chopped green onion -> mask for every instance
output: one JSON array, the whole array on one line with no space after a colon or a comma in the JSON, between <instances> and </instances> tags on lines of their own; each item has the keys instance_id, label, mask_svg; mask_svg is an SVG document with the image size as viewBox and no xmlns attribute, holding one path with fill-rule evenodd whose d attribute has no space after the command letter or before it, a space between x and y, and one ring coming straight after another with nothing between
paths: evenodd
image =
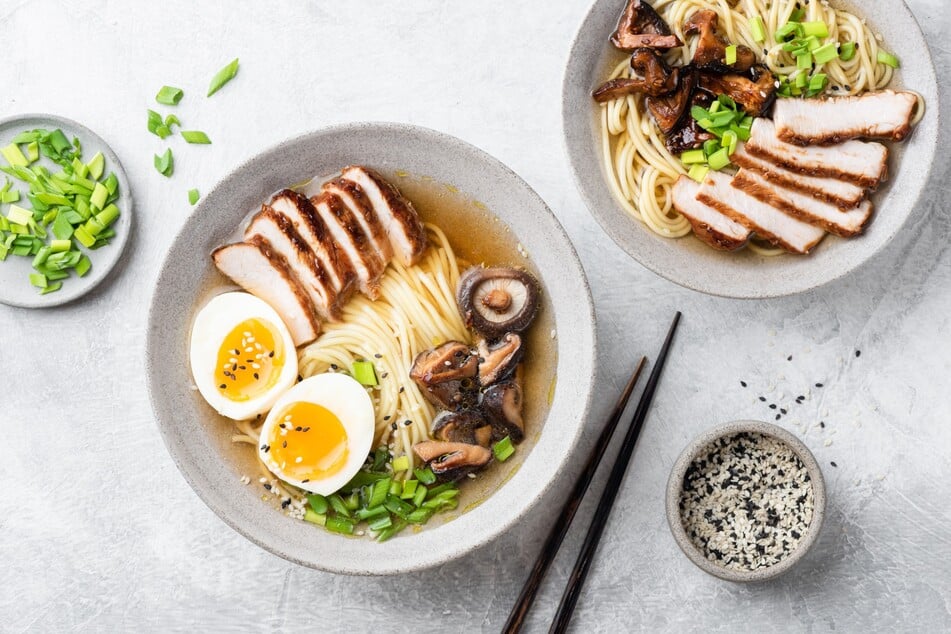
<instances>
[{"instance_id":1,"label":"chopped green onion","mask_svg":"<svg viewBox=\"0 0 951 634\"><path fill-rule=\"evenodd\" d=\"M198 201L200 197L199 189L191 189L188 193L188 200L190 205L194 206Z\"/></svg>"},{"instance_id":2,"label":"chopped green onion","mask_svg":"<svg viewBox=\"0 0 951 634\"><path fill-rule=\"evenodd\" d=\"M34 286L38 288L45 289L48 285L48 281L45 275L38 273L33 273L29 275L30 283Z\"/></svg>"},{"instance_id":3,"label":"chopped green onion","mask_svg":"<svg viewBox=\"0 0 951 634\"><path fill-rule=\"evenodd\" d=\"M704 142L702 150L706 158L721 148L719 139L711 139Z\"/></svg>"},{"instance_id":4,"label":"chopped green onion","mask_svg":"<svg viewBox=\"0 0 951 634\"><path fill-rule=\"evenodd\" d=\"M239 58L235 59L216 73L210 83L208 91L206 96L209 97L219 90L237 75L239 64Z\"/></svg>"},{"instance_id":5,"label":"chopped green onion","mask_svg":"<svg viewBox=\"0 0 951 634\"><path fill-rule=\"evenodd\" d=\"M38 160L40 155L39 144L37 141L33 141L27 144L27 157L30 163L32 163Z\"/></svg>"},{"instance_id":6,"label":"chopped green onion","mask_svg":"<svg viewBox=\"0 0 951 634\"><path fill-rule=\"evenodd\" d=\"M411 465L410 461L409 456L404 455L398 457L393 460L392 465L393 471L395 472L408 471Z\"/></svg>"},{"instance_id":7,"label":"chopped green onion","mask_svg":"<svg viewBox=\"0 0 951 634\"><path fill-rule=\"evenodd\" d=\"M797 68L803 70L808 70L812 68L813 62L813 57L811 53L807 52L796 57L797 63Z\"/></svg>"},{"instance_id":8,"label":"chopped green onion","mask_svg":"<svg viewBox=\"0 0 951 634\"><path fill-rule=\"evenodd\" d=\"M680 157L681 161L684 165L688 165L704 163L706 160L706 156L703 149L696 149L683 152Z\"/></svg>"},{"instance_id":9,"label":"chopped green onion","mask_svg":"<svg viewBox=\"0 0 951 634\"><path fill-rule=\"evenodd\" d=\"M87 231L83 225L75 228L73 236L85 247L90 248L95 244L96 238Z\"/></svg>"},{"instance_id":10,"label":"chopped green onion","mask_svg":"<svg viewBox=\"0 0 951 634\"><path fill-rule=\"evenodd\" d=\"M334 516L332 517L327 517L324 525L327 530L343 534L353 534L355 526L353 522L343 518Z\"/></svg>"},{"instance_id":11,"label":"chopped green onion","mask_svg":"<svg viewBox=\"0 0 951 634\"><path fill-rule=\"evenodd\" d=\"M510 437L506 435L504 438L493 445L493 453L496 459L500 462L504 462L515 453L515 448Z\"/></svg>"},{"instance_id":12,"label":"chopped green onion","mask_svg":"<svg viewBox=\"0 0 951 634\"><path fill-rule=\"evenodd\" d=\"M749 25L754 41L761 43L765 42L767 33L765 24L762 18L758 15L749 19Z\"/></svg>"},{"instance_id":13,"label":"chopped green onion","mask_svg":"<svg viewBox=\"0 0 951 634\"><path fill-rule=\"evenodd\" d=\"M367 520L385 515L388 515L388 511L383 505L358 509L355 514L357 519L363 520Z\"/></svg>"},{"instance_id":14,"label":"chopped green onion","mask_svg":"<svg viewBox=\"0 0 951 634\"><path fill-rule=\"evenodd\" d=\"M180 102L184 95L184 92L179 88L168 86L163 86L157 94L155 99L159 103L166 105L176 105Z\"/></svg>"},{"instance_id":15,"label":"chopped green onion","mask_svg":"<svg viewBox=\"0 0 951 634\"><path fill-rule=\"evenodd\" d=\"M842 61L849 61L853 59L856 53L857 47L856 43L850 41L848 42L843 42L840 47L840 51L839 56Z\"/></svg>"},{"instance_id":16,"label":"chopped green onion","mask_svg":"<svg viewBox=\"0 0 951 634\"><path fill-rule=\"evenodd\" d=\"M794 82L794 86L798 88L804 88L808 85L809 79L808 74L803 72L798 74L795 78Z\"/></svg>"},{"instance_id":17,"label":"chopped green onion","mask_svg":"<svg viewBox=\"0 0 951 634\"><path fill-rule=\"evenodd\" d=\"M171 176L174 170L174 163L172 153L169 147L163 155L154 155L154 166L159 173L167 177Z\"/></svg>"},{"instance_id":18,"label":"chopped green onion","mask_svg":"<svg viewBox=\"0 0 951 634\"><path fill-rule=\"evenodd\" d=\"M436 482L436 476L429 467L422 469L415 469L414 474L418 480L422 483L426 485L430 485Z\"/></svg>"},{"instance_id":19,"label":"chopped green onion","mask_svg":"<svg viewBox=\"0 0 951 634\"><path fill-rule=\"evenodd\" d=\"M179 132L185 141L190 144L211 144L211 141L205 132L199 131L187 131L183 130Z\"/></svg>"},{"instance_id":20,"label":"chopped green onion","mask_svg":"<svg viewBox=\"0 0 951 634\"><path fill-rule=\"evenodd\" d=\"M326 514L329 506L327 499L323 496L318 494L308 494L307 496L308 504L313 511L319 514Z\"/></svg>"},{"instance_id":21,"label":"chopped green onion","mask_svg":"<svg viewBox=\"0 0 951 634\"><path fill-rule=\"evenodd\" d=\"M88 173L94 180L99 180L103 174L105 162L104 157L100 151L96 154L87 165Z\"/></svg>"},{"instance_id":22,"label":"chopped green onion","mask_svg":"<svg viewBox=\"0 0 951 634\"><path fill-rule=\"evenodd\" d=\"M428 491L427 487L421 483L417 485L415 493L413 499L413 505L418 507L425 501Z\"/></svg>"},{"instance_id":23,"label":"chopped green onion","mask_svg":"<svg viewBox=\"0 0 951 634\"><path fill-rule=\"evenodd\" d=\"M59 281L49 283L43 290L39 291L41 295L45 295L60 290L63 282Z\"/></svg>"},{"instance_id":24,"label":"chopped green onion","mask_svg":"<svg viewBox=\"0 0 951 634\"><path fill-rule=\"evenodd\" d=\"M820 47L813 52L814 59L816 64L824 64L837 58L839 54L838 49L838 44L831 42Z\"/></svg>"},{"instance_id":25,"label":"chopped green onion","mask_svg":"<svg viewBox=\"0 0 951 634\"><path fill-rule=\"evenodd\" d=\"M376 537L376 541L381 543L386 541L403 530L407 525L407 523L401 519L397 519L393 521L393 526L382 530Z\"/></svg>"},{"instance_id":26,"label":"chopped green onion","mask_svg":"<svg viewBox=\"0 0 951 634\"><path fill-rule=\"evenodd\" d=\"M389 489L393 481L390 478L386 478L375 483L372 488L367 505L369 507L376 507L383 504L389 491Z\"/></svg>"},{"instance_id":27,"label":"chopped green onion","mask_svg":"<svg viewBox=\"0 0 951 634\"><path fill-rule=\"evenodd\" d=\"M808 96L814 96L824 91L828 84L828 76L822 73L818 73L810 79L808 87Z\"/></svg>"},{"instance_id":28,"label":"chopped green onion","mask_svg":"<svg viewBox=\"0 0 951 634\"><path fill-rule=\"evenodd\" d=\"M149 131L154 134L158 134L157 130L159 127L164 125L162 117L159 113L149 109L147 110L148 118L147 127Z\"/></svg>"},{"instance_id":29,"label":"chopped green onion","mask_svg":"<svg viewBox=\"0 0 951 634\"><path fill-rule=\"evenodd\" d=\"M692 179L698 182L702 183L709 172L711 168L707 165L695 165L691 167L687 175Z\"/></svg>"},{"instance_id":30,"label":"chopped green onion","mask_svg":"<svg viewBox=\"0 0 951 634\"><path fill-rule=\"evenodd\" d=\"M802 33L802 26L796 21L790 21L778 29L775 34L776 42L785 41L789 36Z\"/></svg>"},{"instance_id":31,"label":"chopped green onion","mask_svg":"<svg viewBox=\"0 0 951 634\"><path fill-rule=\"evenodd\" d=\"M406 516L406 521L412 524L422 524L428 521L434 513L434 510L426 508L420 508L413 511Z\"/></svg>"},{"instance_id":32,"label":"chopped green onion","mask_svg":"<svg viewBox=\"0 0 951 634\"><path fill-rule=\"evenodd\" d=\"M724 147L709 157L708 163L710 168L715 171L718 171L730 165L729 152L728 148Z\"/></svg>"},{"instance_id":33,"label":"chopped green onion","mask_svg":"<svg viewBox=\"0 0 951 634\"><path fill-rule=\"evenodd\" d=\"M174 114L170 114L165 117L164 126L168 128L171 133L172 130L172 126L177 125L181 128L181 123L178 117Z\"/></svg>"},{"instance_id":34,"label":"chopped green onion","mask_svg":"<svg viewBox=\"0 0 951 634\"><path fill-rule=\"evenodd\" d=\"M732 44L725 47L725 63L728 65L732 65L736 63L737 59L737 45Z\"/></svg>"},{"instance_id":35,"label":"chopped green onion","mask_svg":"<svg viewBox=\"0 0 951 634\"><path fill-rule=\"evenodd\" d=\"M802 24L803 34L808 37L812 37L823 38L828 37L829 33L828 26L824 21L813 21L811 22L803 22Z\"/></svg>"},{"instance_id":36,"label":"chopped green onion","mask_svg":"<svg viewBox=\"0 0 951 634\"><path fill-rule=\"evenodd\" d=\"M90 205L96 209L101 209L104 207L106 199L108 198L109 192L102 183L96 182L94 186L92 195L90 197Z\"/></svg>"},{"instance_id":37,"label":"chopped green onion","mask_svg":"<svg viewBox=\"0 0 951 634\"><path fill-rule=\"evenodd\" d=\"M333 494L327 499L335 512L346 517L350 517L350 511L345 504L342 498L339 494Z\"/></svg>"},{"instance_id":38,"label":"chopped green onion","mask_svg":"<svg viewBox=\"0 0 951 634\"><path fill-rule=\"evenodd\" d=\"M311 523L321 526L325 526L327 522L327 515L318 513L311 509L305 509L304 520Z\"/></svg>"},{"instance_id":39,"label":"chopped green onion","mask_svg":"<svg viewBox=\"0 0 951 634\"><path fill-rule=\"evenodd\" d=\"M378 382L373 363L369 361L355 361L352 366L352 370L353 378L358 381L361 385L368 386L377 386Z\"/></svg>"},{"instance_id":40,"label":"chopped green onion","mask_svg":"<svg viewBox=\"0 0 951 634\"><path fill-rule=\"evenodd\" d=\"M26 167L30 162L23 154L18 145L11 143L11 144L1 149L0 152L10 165L16 167Z\"/></svg>"},{"instance_id":41,"label":"chopped green onion","mask_svg":"<svg viewBox=\"0 0 951 634\"><path fill-rule=\"evenodd\" d=\"M391 481L388 492L390 495L399 496L402 490L402 486L400 482L396 481Z\"/></svg>"},{"instance_id":42,"label":"chopped green onion","mask_svg":"<svg viewBox=\"0 0 951 634\"><path fill-rule=\"evenodd\" d=\"M797 8L790 14L790 21L797 22L801 22L804 17L806 13L803 8Z\"/></svg>"},{"instance_id":43,"label":"chopped green onion","mask_svg":"<svg viewBox=\"0 0 951 634\"><path fill-rule=\"evenodd\" d=\"M738 141L738 136L733 130L724 131L721 141L723 147L727 148L728 155L732 155L736 149Z\"/></svg>"},{"instance_id":44,"label":"chopped green onion","mask_svg":"<svg viewBox=\"0 0 951 634\"><path fill-rule=\"evenodd\" d=\"M406 520L406 516L414 510L412 506L402 500L394 494L389 494L385 500L384 505L389 511Z\"/></svg>"},{"instance_id":45,"label":"chopped green onion","mask_svg":"<svg viewBox=\"0 0 951 634\"><path fill-rule=\"evenodd\" d=\"M368 524L368 529L375 531L381 531L392 526L393 524L391 517L388 514L373 521Z\"/></svg>"},{"instance_id":46,"label":"chopped green onion","mask_svg":"<svg viewBox=\"0 0 951 634\"><path fill-rule=\"evenodd\" d=\"M26 226L31 219L32 221L33 213L17 205L11 205L7 215L7 220L12 223L20 225Z\"/></svg>"},{"instance_id":47,"label":"chopped green onion","mask_svg":"<svg viewBox=\"0 0 951 634\"><path fill-rule=\"evenodd\" d=\"M72 242L68 239L55 239L50 242L49 248L50 247L51 252L56 253L69 251L72 247Z\"/></svg>"},{"instance_id":48,"label":"chopped green onion","mask_svg":"<svg viewBox=\"0 0 951 634\"><path fill-rule=\"evenodd\" d=\"M877 61L882 64L889 66L897 70L900 66L900 60L895 56L885 51L880 49L877 54Z\"/></svg>"},{"instance_id":49,"label":"chopped green onion","mask_svg":"<svg viewBox=\"0 0 951 634\"><path fill-rule=\"evenodd\" d=\"M84 277L91 268L91 261L86 255L82 255L74 267L73 267L79 277Z\"/></svg>"},{"instance_id":50,"label":"chopped green onion","mask_svg":"<svg viewBox=\"0 0 951 634\"><path fill-rule=\"evenodd\" d=\"M407 480L403 482L402 491L400 497L405 500L414 498L418 482L417 480Z\"/></svg>"}]
</instances>

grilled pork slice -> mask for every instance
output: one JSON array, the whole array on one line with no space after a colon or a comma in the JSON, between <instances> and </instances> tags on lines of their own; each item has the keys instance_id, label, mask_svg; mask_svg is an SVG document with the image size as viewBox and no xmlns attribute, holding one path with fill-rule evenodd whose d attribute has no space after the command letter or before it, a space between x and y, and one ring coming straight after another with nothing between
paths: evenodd
<instances>
[{"instance_id":1,"label":"grilled pork slice","mask_svg":"<svg viewBox=\"0 0 951 634\"><path fill-rule=\"evenodd\" d=\"M724 173L711 171L707 176L697 195L698 200L710 206L774 244L794 253L807 254L822 238L825 232L819 228L804 222L768 204L762 202L732 185L732 177Z\"/></svg>"},{"instance_id":2,"label":"grilled pork slice","mask_svg":"<svg viewBox=\"0 0 951 634\"><path fill-rule=\"evenodd\" d=\"M356 275L348 258L339 253L327 226L306 197L291 190L285 189L277 194L270 203L271 207L285 216L290 220L299 234L306 242L322 265L342 304L356 281Z\"/></svg>"},{"instance_id":3,"label":"grilled pork slice","mask_svg":"<svg viewBox=\"0 0 951 634\"><path fill-rule=\"evenodd\" d=\"M387 264L373 247L357 219L340 198L335 195L325 192L312 198L311 202L325 223L339 250L347 257L355 272L360 290L373 300L379 296L379 281Z\"/></svg>"},{"instance_id":4,"label":"grilled pork slice","mask_svg":"<svg viewBox=\"0 0 951 634\"><path fill-rule=\"evenodd\" d=\"M267 241L260 237L255 237L246 242L236 243L220 247L212 253L212 259L219 270L244 289L272 306L287 326L297 347L315 339L321 330L311 300L292 272L285 258L275 251Z\"/></svg>"},{"instance_id":5,"label":"grilled pork slice","mask_svg":"<svg viewBox=\"0 0 951 634\"><path fill-rule=\"evenodd\" d=\"M744 144L740 144L730 158L733 163L743 168L755 171L763 175L767 181L782 187L796 189L817 199L834 205L843 211L855 208L865 199L866 193L862 187L840 180L832 178L810 176L796 173L757 157L748 152Z\"/></svg>"},{"instance_id":6,"label":"grilled pork slice","mask_svg":"<svg viewBox=\"0 0 951 634\"><path fill-rule=\"evenodd\" d=\"M887 149L883 144L853 140L832 146L813 146L803 147L785 142L779 139L773 122L765 118L756 118L751 129L751 136L745 148L756 157L766 160L792 171L802 174L835 178L872 190L885 178L887 171Z\"/></svg>"},{"instance_id":7,"label":"grilled pork slice","mask_svg":"<svg viewBox=\"0 0 951 634\"><path fill-rule=\"evenodd\" d=\"M770 182L760 174L749 170L741 169L733 180L733 185L762 202L799 218L804 221L842 237L851 237L861 233L872 214L872 203L866 200L851 210L845 211L791 188L782 187Z\"/></svg>"},{"instance_id":8,"label":"grilled pork slice","mask_svg":"<svg viewBox=\"0 0 951 634\"><path fill-rule=\"evenodd\" d=\"M682 174L672 189L674 207L690 222L696 237L717 250L733 251L745 245L749 238L751 231L744 226L696 199L701 184Z\"/></svg>"},{"instance_id":9,"label":"grilled pork slice","mask_svg":"<svg viewBox=\"0 0 951 634\"><path fill-rule=\"evenodd\" d=\"M422 257L427 245L426 233L418 214L409 201L404 198L396 188L374 171L362 166L348 166L342 172L342 177L359 185L370 201L390 241L397 258L406 266L414 264Z\"/></svg>"},{"instance_id":10,"label":"grilled pork slice","mask_svg":"<svg viewBox=\"0 0 951 634\"><path fill-rule=\"evenodd\" d=\"M354 216L369 239L369 244L376 250L383 262L388 263L393 257L393 249L383 226L375 212L371 203L361 187L352 181L340 178L326 182L321 189L336 196L344 203Z\"/></svg>"},{"instance_id":11,"label":"grilled pork slice","mask_svg":"<svg viewBox=\"0 0 951 634\"><path fill-rule=\"evenodd\" d=\"M288 218L265 204L261 211L253 217L245 232L246 239L259 236L267 240L275 252L280 253L286 260L290 268L309 296L318 314L325 320L339 320L340 310L336 300L336 295L326 273L312 251Z\"/></svg>"},{"instance_id":12,"label":"grilled pork slice","mask_svg":"<svg viewBox=\"0 0 951 634\"><path fill-rule=\"evenodd\" d=\"M853 139L863 138L902 141L911 130L911 122L917 102L917 96L912 93L887 90L867 93L859 96L847 96L824 99L781 99L776 104L773 115L778 137L784 141L801 145L820 144L834 144Z\"/></svg>"}]
</instances>

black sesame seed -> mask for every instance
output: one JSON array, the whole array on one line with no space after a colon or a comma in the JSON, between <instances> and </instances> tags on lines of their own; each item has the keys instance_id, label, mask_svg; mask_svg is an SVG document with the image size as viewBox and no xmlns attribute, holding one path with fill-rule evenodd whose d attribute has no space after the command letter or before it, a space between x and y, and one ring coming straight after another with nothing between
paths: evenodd
<instances>
[{"instance_id":1,"label":"black sesame seed","mask_svg":"<svg viewBox=\"0 0 951 634\"><path fill-rule=\"evenodd\" d=\"M268 353L269 358L273 358L275 354L275 352L273 350Z\"/></svg>"},{"instance_id":2,"label":"black sesame seed","mask_svg":"<svg viewBox=\"0 0 951 634\"><path fill-rule=\"evenodd\" d=\"M783 408L780 408L780 413L784 415L787 414L787 410Z\"/></svg>"},{"instance_id":3,"label":"black sesame seed","mask_svg":"<svg viewBox=\"0 0 951 634\"><path fill-rule=\"evenodd\" d=\"M383 418L384 421L388 421L391 417L391 415L385 415Z\"/></svg>"},{"instance_id":4,"label":"black sesame seed","mask_svg":"<svg viewBox=\"0 0 951 634\"><path fill-rule=\"evenodd\" d=\"M787 361L792 361L792 355L790 355L787 357Z\"/></svg>"},{"instance_id":5,"label":"black sesame seed","mask_svg":"<svg viewBox=\"0 0 951 634\"><path fill-rule=\"evenodd\" d=\"M260 378L258 373L253 373L253 377L255 380L259 380L259 378Z\"/></svg>"},{"instance_id":6,"label":"black sesame seed","mask_svg":"<svg viewBox=\"0 0 951 634\"><path fill-rule=\"evenodd\" d=\"M837 468L837 463L835 461L831 461L830 463L832 467Z\"/></svg>"},{"instance_id":7,"label":"black sesame seed","mask_svg":"<svg viewBox=\"0 0 951 634\"><path fill-rule=\"evenodd\" d=\"M816 388L820 388L824 387L823 383L816 383L815 386Z\"/></svg>"},{"instance_id":8,"label":"black sesame seed","mask_svg":"<svg viewBox=\"0 0 951 634\"><path fill-rule=\"evenodd\" d=\"M861 350L856 350L855 353L855 357L857 358L861 356Z\"/></svg>"},{"instance_id":9,"label":"black sesame seed","mask_svg":"<svg viewBox=\"0 0 951 634\"><path fill-rule=\"evenodd\" d=\"M263 485L266 490L271 491L272 489L271 485L268 483L266 483Z\"/></svg>"},{"instance_id":10,"label":"black sesame seed","mask_svg":"<svg viewBox=\"0 0 951 634\"><path fill-rule=\"evenodd\" d=\"M306 433L307 432L312 428L308 426L309 427L304 427L302 431Z\"/></svg>"},{"instance_id":11,"label":"black sesame seed","mask_svg":"<svg viewBox=\"0 0 951 634\"><path fill-rule=\"evenodd\" d=\"M388 376L388 372L383 372L380 378L383 379L387 378Z\"/></svg>"},{"instance_id":12,"label":"black sesame seed","mask_svg":"<svg viewBox=\"0 0 951 634\"><path fill-rule=\"evenodd\" d=\"M398 427L396 422L394 421L395 422L391 423L391 429L392 431L396 431Z\"/></svg>"},{"instance_id":13,"label":"black sesame seed","mask_svg":"<svg viewBox=\"0 0 951 634\"><path fill-rule=\"evenodd\" d=\"M776 414L775 419L777 421L781 419L782 415L780 414Z\"/></svg>"},{"instance_id":14,"label":"black sesame seed","mask_svg":"<svg viewBox=\"0 0 951 634\"><path fill-rule=\"evenodd\" d=\"M381 358L382 358L382 354L378 353L374 354L374 357L378 359Z\"/></svg>"},{"instance_id":15,"label":"black sesame seed","mask_svg":"<svg viewBox=\"0 0 951 634\"><path fill-rule=\"evenodd\" d=\"M403 393L405 391L405 387L401 386L399 390L399 393Z\"/></svg>"},{"instance_id":16,"label":"black sesame seed","mask_svg":"<svg viewBox=\"0 0 951 634\"><path fill-rule=\"evenodd\" d=\"M770 403L769 408L773 410L777 409L777 405L775 404L771 404Z\"/></svg>"},{"instance_id":17,"label":"black sesame seed","mask_svg":"<svg viewBox=\"0 0 951 634\"><path fill-rule=\"evenodd\" d=\"M221 389L225 389L227 386L227 384L223 383L219 385L220 390Z\"/></svg>"},{"instance_id":18,"label":"black sesame seed","mask_svg":"<svg viewBox=\"0 0 951 634\"><path fill-rule=\"evenodd\" d=\"M297 380L299 382L301 382L303 379L304 378L300 375L298 375Z\"/></svg>"},{"instance_id":19,"label":"black sesame seed","mask_svg":"<svg viewBox=\"0 0 951 634\"><path fill-rule=\"evenodd\" d=\"M282 446L283 448L287 448L287 440L283 441Z\"/></svg>"},{"instance_id":20,"label":"black sesame seed","mask_svg":"<svg viewBox=\"0 0 951 634\"><path fill-rule=\"evenodd\" d=\"M820 424L820 428L825 428L826 426L825 422L821 421L820 420L819 426Z\"/></svg>"},{"instance_id":21,"label":"black sesame seed","mask_svg":"<svg viewBox=\"0 0 951 634\"><path fill-rule=\"evenodd\" d=\"M294 431L301 432L303 428L301 426L297 426Z\"/></svg>"},{"instance_id":22,"label":"black sesame seed","mask_svg":"<svg viewBox=\"0 0 951 634\"><path fill-rule=\"evenodd\" d=\"M306 483L310 481L309 479L304 479L300 482L305 483Z\"/></svg>"},{"instance_id":23,"label":"black sesame seed","mask_svg":"<svg viewBox=\"0 0 951 634\"><path fill-rule=\"evenodd\" d=\"M403 426L408 426L412 425L413 421L409 419L406 419L403 424L405 425Z\"/></svg>"},{"instance_id":24,"label":"black sesame seed","mask_svg":"<svg viewBox=\"0 0 951 634\"><path fill-rule=\"evenodd\" d=\"M747 387L747 383L746 382L741 380L740 382L741 386L745 388Z\"/></svg>"},{"instance_id":25,"label":"black sesame seed","mask_svg":"<svg viewBox=\"0 0 951 634\"><path fill-rule=\"evenodd\" d=\"M250 364L254 363L254 360L252 359L246 359L246 363Z\"/></svg>"},{"instance_id":26,"label":"black sesame seed","mask_svg":"<svg viewBox=\"0 0 951 634\"><path fill-rule=\"evenodd\" d=\"M281 429L285 429L285 422L284 424L283 422L279 424L279 426Z\"/></svg>"},{"instance_id":27,"label":"black sesame seed","mask_svg":"<svg viewBox=\"0 0 951 634\"><path fill-rule=\"evenodd\" d=\"M762 402L766 402L767 399L765 397L761 396L760 395L759 400Z\"/></svg>"},{"instance_id":28,"label":"black sesame seed","mask_svg":"<svg viewBox=\"0 0 951 634\"><path fill-rule=\"evenodd\" d=\"M851 91L851 86L849 85L845 85L844 87L846 91Z\"/></svg>"},{"instance_id":29,"label":"black sesame seed","mask_svg":"<svg viewBox=\"0 0 951 634\"><path fill-rule=\"evenodd\" d=\"M248 368L244 365L241 365L237 367L241 370L245 370Z\"/></svg>"},{"instance_id":30,"label":"black sesame seed","mask_svg":"<svg viewBox=\"0 0 951 634\"><path fill-rule=\"evenodd\" d=\"M339 369L337 365L335 364L331 364L330 367L333 370L337 370Z\"/></svg>"},{"instance_id":31,"label":"black sesame seed","mask_svg":"<svg viewBox=\"0 0 951 634\"><path fill-rule=\"evenodd\" d=\"M233 372L238 369L236 368L238 367L236 363L231 365L231 370Z\"/></svg>"}]
</instances>

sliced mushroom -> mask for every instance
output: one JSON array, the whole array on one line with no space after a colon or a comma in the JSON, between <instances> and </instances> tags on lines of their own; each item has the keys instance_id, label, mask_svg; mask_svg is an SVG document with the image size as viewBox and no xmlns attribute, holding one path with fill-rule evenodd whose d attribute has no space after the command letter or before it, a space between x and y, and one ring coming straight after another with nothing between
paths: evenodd
<instances>
[{"instance_id":1,"label":"sliced mushroom","mask_svg":"<svg viewBox=\"0 0 951 634\"><path fill-rule=\"evenodd\" d=\"M733 73L720 75L711 73L701 73L699 85L703 89L715 95L726 95L732 98L737 104L741 105L747 114L756 117L765 115L774 102L777 92L775 77L771 71L764 66L758 64L750 69L751 80L747 75Z\"/></svg>"},{"instance_id":2,"label":"sliced mushroom","mask_svg":"<svg viewBox=\"0 0 951 634\"><path fill-rule=\"evenodd\" d=\"M617 48L628 51L642 47L662 49L674 48L682 45L680 39L672 33L668 25L657 13L652 6L642 0L629 0L627 5L619 20L616 31L611 37L611 41Z\"/></svg>"},{"instance_id":3,"label":"sliced mushroom","mask_svg":"<svg viewBox=\"0 0 951 634\"><path fill-rule=\"evenodd\" d=\"M677 74L669 66L658 51L643 47L635 50L631 57L631 63L632 77L610 80L594 91L593 96L596 101L600 103L635 93L642 93L652 96L658 96L670 93L677 87Z\"/></svg>"},{"instance_id":4,"label":"sliced mushroom","mask_svg":"<svg viewBox=\"0 0 951 634\"><path fill-rule=\"evenodd\" d=\"M523 353L523 349L521 337L514 333L507 333L501 339L491 344L485 339L479 341L477 347L479 358L479 382L482 387L489 386L509 376L514 370L520 361Z\"/></svg>"},{"instance_id":5,"label":"sliced mushroom","mask_svg":"<svg viewBox=\"0 0 951 634\"><path fill-rule=\"evenodd\" d=\"M499 440L508 435L515 444L521 442L524 437L524 427L522 415L522 390L517 381L507 381L492 386L483 393L482 406L487 418L492 425L493 435L493 440Z\"/></svg>"},{"instance_id":6,"label":"sliced mushroom","mask_svg":"<svg viewBox=\"0 0 951 634\"><path fill-rule=\"evenodd\" d=\"M437 441L430 440L415 444L413 448L415 452L431 469L441 480L457 480L472 472L479 470L489 463L492 457L492 452L485 447L466 443Z\"/></svg>"},{"instance_id":7,"label":"sliced mushroom","mask_svg":"<svg viewBox=\"0 0 951 634\"><path fill-rule=\"evenodd\" d=\"M432 434L435 439L450 442L456 442L488 446L492 436L492 427L479 410L464 410L458 412L444 411L437 415L432 424Z\"/></svg>"},{"instance_id":8,"label":"sliced mushroom","mask_svg":"<svg viewBox=\"0 0 951 634\"><path fill-rule=\"evenodd\" d=\"M474 405L478 398L478 359L467 345L461 342L449 341L433 349L420 353L415 360L409 375L420 388L425 396L435 405L447 409L456 410Z\"/></svg>"},{"instance_id":9,"label":"sliced mushroom","mask_svg":"<svg viewBox=\"0 0 951 634\"><path fill-rule=\"evenodd\" d=\"M701 128L693 117L688 112L671 132L666 135L665 144L668 150L673 154L678 155L688 150L701 147L704 142L714 138L713 134ZM695 90L690 102L690 107L695 105L705 107L711 105L712 99L708 93L699 90Z\"/></svg>"},{"instance_id":10,"label":"sliced mushroom","mask_svg":"<svg viewBox=\"0 0 951 634\"><path fill-rule=\"evenodd\" d=\"M648 97L646 105L662 132L666 135L672 132L686 115L690 101L697 84L697 73L695 69L687 67L674 70L674 75L677 80L677 87L675 91L667 95L656 97Z\"/></svg>"},{"instance_id":11,"label":"sliced mushroom","mask_svg":"<svg viewBox=\"0 0 951 634\"><path fill-rule=\"evenodd\" d=\"M699 34L699 39L692 63L699 68L714 70L719 72L746 71L755 64L755 55L751 49L743 45L736 45L736 61L732 64L726 64L726 49L731 43L724 37L718 33L718 14L712 10L701 10L691 15L682 26L686 35Z\"/></svg>"},{"instance_id":12,"label":"sliced mushroom","mask_svg":"<svg viewBox=\"0 0 951 634\"><path fill-rule=\"evenodd\" d=\"M467 270L460 279L456 296L458 306L466 324L490 340L494 340L509 332L520 332L530 325L539 307L539 284L533 276L524 271L508 267L498 267L486 268L474 267Z\"/></svg>"}]
</instances>

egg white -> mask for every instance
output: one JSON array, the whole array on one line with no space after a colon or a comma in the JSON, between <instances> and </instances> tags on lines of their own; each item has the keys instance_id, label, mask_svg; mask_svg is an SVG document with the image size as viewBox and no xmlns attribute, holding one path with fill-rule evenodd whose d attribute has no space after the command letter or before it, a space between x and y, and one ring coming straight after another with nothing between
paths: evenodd
<instances>
[{"instance_id":1,"label":"egg white","mask_svg":"<svg viewBox=\"0 0 951 634\"><path fill-rule=\"evenodd\" d=\"M247 420L267 412L284 392L292 386L298 375L298 362L296 349L289 331L275 310L262 300L245 292L228 292L215 297L198 312L192 327L190 341L190 362L193 378L199 391L205 399L220 415L236 420ZM238 324L253 318L264 320L273 325L283 343L284 365L279 376L271 388L259 396L245 401L233 401L218 392L216 377L219 350L224 339Z\"/></svg>"},{"instance_id":2,"label":"egg white","mask_svg":"<svg viewBox=\"0 0 951 634\"><path fill-rule=\"evenodd\" d=\"M274 405L265 421L260 434L261 441L258 448L260 458L272 473L282 480L307 491L323 495L329 495L337 491L357 473L365 462L372 446L375 428L375 417L371 399L365 388L353 378L342 374L327 373L313 376L302 381L282 395ZM336 473L324 478L310 479L307 483L286 475L264 447L281 421L281 413L292 403L304 401L320 405L336 415L346 432L348 453L346 462Z\"/></svg>"}]
</instances>

